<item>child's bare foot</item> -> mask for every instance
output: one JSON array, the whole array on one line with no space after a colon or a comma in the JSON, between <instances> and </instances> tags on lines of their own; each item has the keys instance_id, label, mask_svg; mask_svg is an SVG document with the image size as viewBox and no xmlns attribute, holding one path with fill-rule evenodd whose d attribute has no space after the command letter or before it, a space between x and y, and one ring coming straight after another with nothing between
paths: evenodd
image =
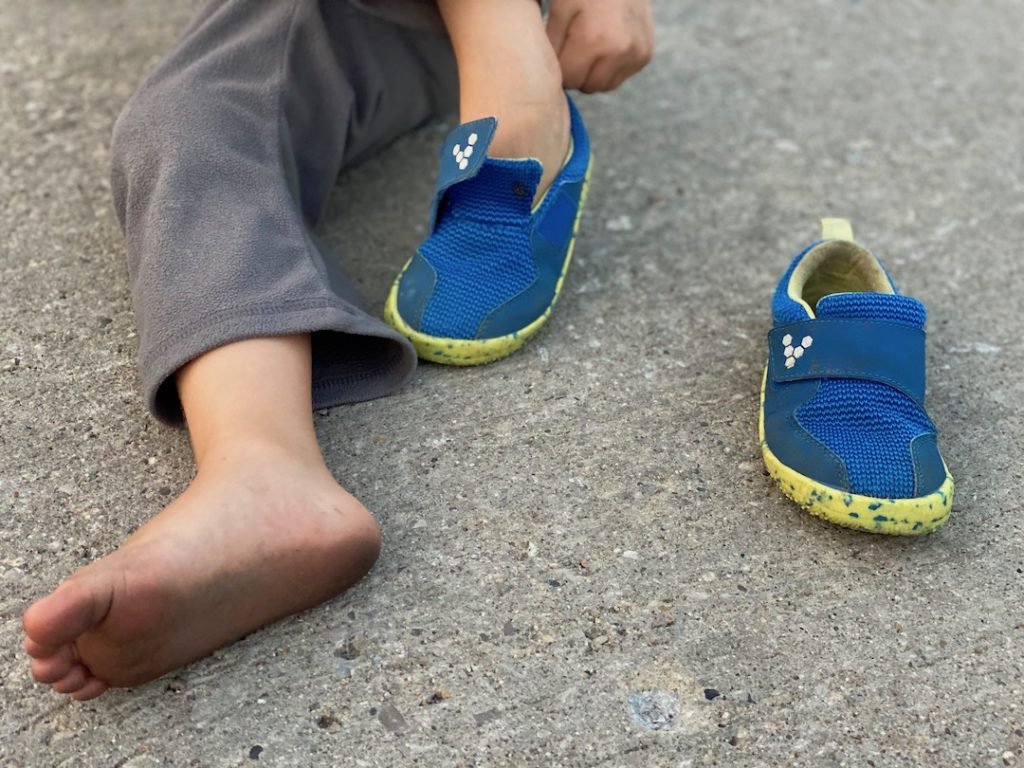
<instances>
[{"instance_id":1,"label":"child's bare foot","mask_svg":"<svg viewBox=\"0 0 1024 768\"><path fill-rule=\"evenodd\" d=\"M458 0L441 0L439 5L455 49L460 79L460 119L463 123L490 116L498 117L498 129L488 151L492 157L513 158L534 157L543 164L543 173L534 201L541 198L563 166L569 150L570 122L560 66L547 34L536 0L474 0L473 4Z\"/></svg>"},{"instance_id":2,"label":"child's bare foot","mask_svg":"<svg viewBox=\"0 0 1024 768\"><path fill-rule=\"evenodd\" d=\"M141 684L203 656L261 626L329 599L359 579L372 565L379 550L379 531L371 515L335 482L323 465L302 460L276 449L253 448L227 462L204 466L187 491L113 553L79 571L27 611L23 620L34 679L79 700L95 697L109 687Z\"/></svg>"}]
</instances>

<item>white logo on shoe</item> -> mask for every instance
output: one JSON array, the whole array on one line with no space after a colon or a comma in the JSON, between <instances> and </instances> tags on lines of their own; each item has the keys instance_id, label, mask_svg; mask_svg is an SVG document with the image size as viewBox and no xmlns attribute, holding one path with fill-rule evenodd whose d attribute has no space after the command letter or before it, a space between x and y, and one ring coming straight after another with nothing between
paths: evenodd
<instances>
[{"instance_id":1,"label":"white logo on shoe","mask_svg":"<svg viewBox=\"0 0 1024 768\"><path fill-rule=\"evenodd\" d=\"M810 335L803 337L800 343L794 346L792 335L786 334L781 341L784 346L785 364L786 368L792 368L796 363L797 359L801 358L806 350L812 346L814 340Z\"/></svg>"},{"instance_id":2,"label":"white logo on shoe","mask_svg":"<svg viewBox=\"0 0 1024 768\"><path fill-rule=\"evenodd\" d=\"M465 170L474 151L474 146L478 140L478 134L472 133L467 140L467 146L464 148L459 144L454 145L452 154L460 170Z\"/></svg>"}]
</instances>

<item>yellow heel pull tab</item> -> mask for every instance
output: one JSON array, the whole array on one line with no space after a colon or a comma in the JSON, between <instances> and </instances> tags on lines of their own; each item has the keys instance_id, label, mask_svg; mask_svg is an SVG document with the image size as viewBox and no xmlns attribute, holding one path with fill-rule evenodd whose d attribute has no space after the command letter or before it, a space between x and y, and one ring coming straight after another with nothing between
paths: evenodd
<instances>
[{"instance_id":1,"label":"yellow heel pull tab","mask_svg":"<svg viewBox=\"0 0 1024 768\"><path fill-rule=\"evenodd\" d=\"M853 241L852 226L848 220L839 218L821 218L822 240L836 240Z\"/></svg>"}]
</instances>

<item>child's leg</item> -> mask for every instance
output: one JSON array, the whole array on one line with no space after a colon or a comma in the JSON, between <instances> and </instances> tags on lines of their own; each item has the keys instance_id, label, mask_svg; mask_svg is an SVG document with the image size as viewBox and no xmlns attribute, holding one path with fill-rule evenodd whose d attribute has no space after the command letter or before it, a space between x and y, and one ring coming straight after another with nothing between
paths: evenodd
<instances>
[{"instance_id":1,"label":"child's leg","mask_svg":"<svg viewBox=\"0 0 1024 768\"><path fill-rule=\"evenodd\" d=\"M446 89L454 93L451 51L444 39L421 37L355 13L343 2L252 3L247 0L219 0L209 6L174 53L144 85L120 119L113 147L118 211L126 231L135 307L140 329L140 368L149 403L163 420L186 416L198 466L196 478L184 493L111 555L82 569L25 613L26 644L35 678L82 700L97 695L109 685L130 685L152 679L275 619L325 600L354 582L372 565L379 543L376 525L365 509L333 480L319 452L312 426L311 407L383 393L401 382L413 363L405 341L353 305L353 293L331 268L306 227L320 217L340 166L355 157L365 155L432 116Z\"/></svg>"},{"instance_id":2,"label":"child's leg","mask_svg":"<svg viewBox=\"0 0 1024 768\"><path fill-rule=\"evenodd\" d=\"M534 0L439 0L439 6L452 42L458 64L460 95L460 120L464 122L490 116L498 117L499 127L489 151L494 157L535 157L543 163L544 173L536 194L539 199L560 170L569 148L569 117L559 64L546 32L538 3Z\"/></svg>"},{"instance_id":3,"label":"child's leg","mask_svg":"<svg viewBox=\"0 0 1024 768\"><path fill-rule=\"evenodd\" d=\"M442 34L413 33L357 11L347 2L300 0L285 3L214 0L176 50L145 82L116 123L112 151L114 200L126 234L133 296L140 338L139 361L144 394L159 418L173 422L180 415L172 373L198 354L237 339L313 331L314 401L316 408L383 395L403 384L416 361L406 341L360 307L358 297L330 254L322 253L309 228L320 220L341 167L369 155L453 104L456 79L450 45Z\"/></svg>"},{"instance_id":4,"label":"child's leg","mask_svg":"<svg viewBox=\"0 0 1024 768\"><path fill-rule=\"evenodd\" d=\"M358 580L376 560L380 537L372 516L333 480L321 457L312 423L309 336L290 336L237 342L207 353L181 370L178 381L198 465L196 479L180 497L127 540L116 552L80 570L26 613L24 621L34 677L61 692L87 699L111 685L131 685L146 681L200 657L262 625L324 601Z\"/></svg>"}]
</instances>

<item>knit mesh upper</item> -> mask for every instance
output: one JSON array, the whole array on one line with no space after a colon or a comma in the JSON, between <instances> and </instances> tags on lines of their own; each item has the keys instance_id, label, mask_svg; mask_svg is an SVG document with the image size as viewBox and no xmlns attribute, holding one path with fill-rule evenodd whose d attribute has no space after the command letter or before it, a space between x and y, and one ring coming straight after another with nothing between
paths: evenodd
<instances>
[{"instance_id":1,"label":"knit mesh upper","mask_svg":"<svg viewBox=\"0 0 1024 768\"><path fill-rule=\"evenodd\" d=\"M910 449L912 440L920 435L934 432L934 427L924 411L908 396L901 391L882 383L853 379L822 379L813 398L797 410L796 417L801 426L843 461L852 492L883 498L909 498L915 495L915 473ZM866 293L832 293L819 300L814 314L820 318L878 319L923 328L927 317L924 306L916 299L898 294ZM788 296L787 287L794 268L810 247L795 259L775 294L772 308L775 325L807 320L809 315L805 307Z\"/></svg>"},{"instance_id":2,"label":"knit mesh upper","mask_svg":"<svg viewBox=\"0 0 1024 768\"><path fill-rule=\"evenodd\" d=\"M422 317L421 330L427 334L458 338L474 338L480 325L487 315L529 286L536 277L530 242L530 225L532 200L542 172L540 164L533 160L511 160L488 158L477 175L454 186L447 191L434 232L420 247L420 253L435 269L439 280Z\"/></svg>"},{"instance_id":3,"label":"knit mesh upper","mask_svg":"<svg viewBox=\"0 0 1024 768\"><path fill-rule=\"evenodd\" d=\"M893 295L873 293L838 293L823 297L817 304L816 313L819 318L874 319L899 323L923 329L927 318L926 308L920 301L912 297L898 294Z\"/></svg>"}]
</instances>

